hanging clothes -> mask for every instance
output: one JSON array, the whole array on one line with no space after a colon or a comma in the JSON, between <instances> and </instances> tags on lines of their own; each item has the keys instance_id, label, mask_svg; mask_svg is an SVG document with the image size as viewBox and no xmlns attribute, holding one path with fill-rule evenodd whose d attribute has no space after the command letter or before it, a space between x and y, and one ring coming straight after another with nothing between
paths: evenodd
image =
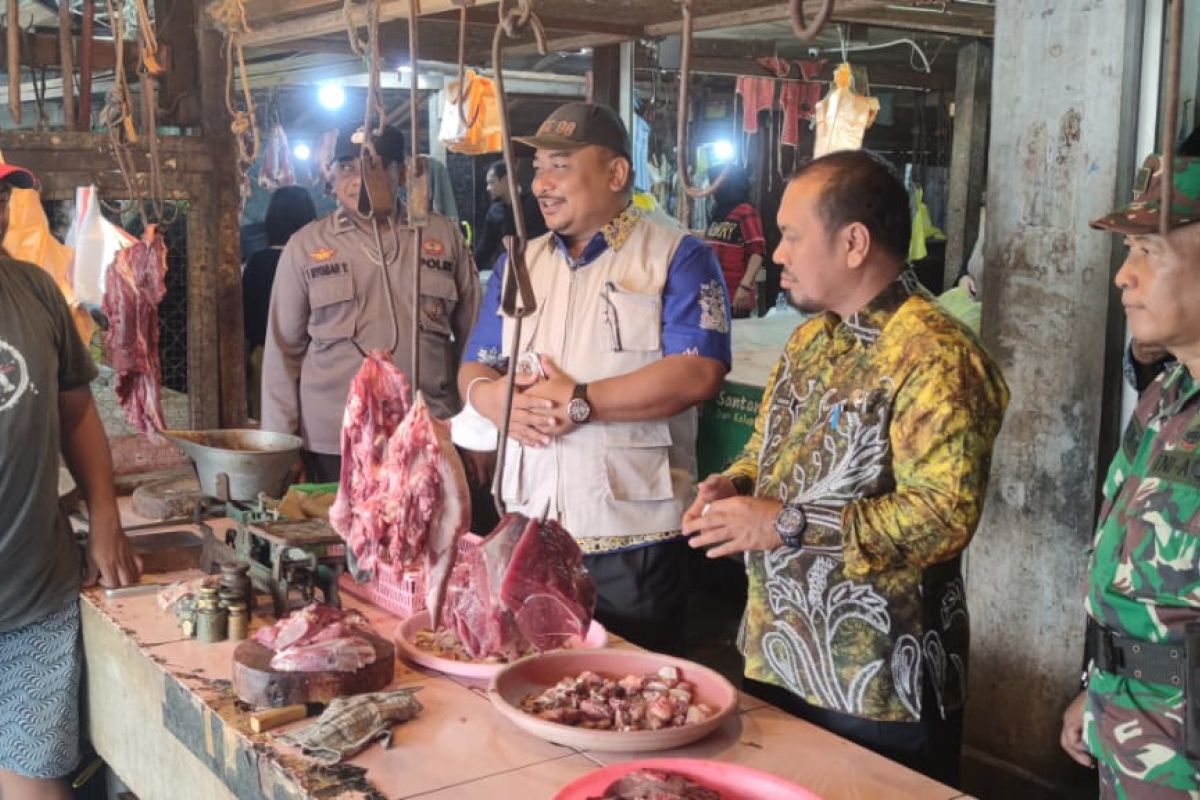
<instances>
[{"instance_id":1,"label":"hanging clothes","mask_svg":"<svg viewBox=\"0 0 1200 800\"><path fill-rule=\"evenodd\" d=\"M782 84L779 101L783 111L783 120L779 143L784 146L798 147L802 121L812 121L821 98L822 84L797 81L787 81Z\"/></svg>"},{"instance_id":2,"label":"hanging clothes","mask_svg":"<svg viewBox=\"0 0 1200 800\"><path fill-rule=\"evenodd\" d=\"M499 109L494 82L489 78L477 74L472 70L467 70L465 78L467 82L465 119L473 124L462 127L456 100L459 94L457 81L447 85L447 96L439 138L450 151L470 155L478 155L502 151ZM441 133L455 134L462 133L458 139L446 139Z\"/></svg>"},{"instance_id":3,"label":"hanging clothes","mask_svg":"<svg viewBox=\"0 0 1200 800\"><path fill-rule=\"evenodd\" d=\"M804 59L795 61L800 73L801 79L808 82L818 81L821 74L827 63L827 59Z\"/></svg>"},{"instance_id":4,"label":"hanging clothes","mask_svg":"<svg viewBox=\"0 0 1200 800\"><path fill-rule=\"evenodd\" d=\"M650 139L651 130L648 122L639 115L634 115L632 148L635 189L640 192L651 192L652 184L649 163Z\"/></svg>"},{"instance_id":5,"label":"hanging clothes","mask_svg":"<svg viewBox=\"0 0 1200 800\"><path fill-rule=\"evenodd\" d=\"M775 80L771 78L744 76L738 76L736 86L736 93L742 97L743 105L743 132L748 133L757 133L759 129L758 116L760 112L770 110L774 105Z\"/></svg>"},{"instance_id":6,"label":"hanging clothes","mask_svg":"<svg viewBox=\"0 0 1200 800\"><path fill-rule=\"evenodd\" d=\"M835 71L833 88L826 97L818 103L816 115L817 133L814 148L814 158L836 151L860 149L865 132L873 123L878 112L879 100L857 94L851 88L851 66L844 62Z\"/></svg>"},{"instance_id":7,"label":"hanging clothes","mask_svg":"<svg viewBox=\"0 0 1200 800\"><path fill-rule=\"evenodd\" d=\"M923 200L924 192L922 187L916 186L911 199L914 210L908 258L909 263L914 263L927 257L928 253L926 244L927 240L945 241L945 234L932 223L929 210Z\"/></svg>"},{"instance_id":8,"label":"hanging clothes","mask_svg":"<svg viewBox=\"0 0 1200 800\"><path fill-rule=\"evenodd\" d=\"M775 78L787 78L790 74L792 65L788 60L771 56L773 57L760 57L755 59L758 64L765 69L774 74Z\"/></svg>"}]
</instances>

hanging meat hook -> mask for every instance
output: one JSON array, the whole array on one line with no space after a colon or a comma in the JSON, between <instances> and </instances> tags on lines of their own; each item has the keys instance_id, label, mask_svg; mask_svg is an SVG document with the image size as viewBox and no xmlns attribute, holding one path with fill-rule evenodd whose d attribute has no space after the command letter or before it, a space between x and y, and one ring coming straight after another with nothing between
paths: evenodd
<instances>
[{"instance_id":1,"label":"hanging meat hook","mask_svg":"<svg viewBox=\"0 0 1200 800\"><path fill-rule=\"evenodd\" d=\"M519 197L515 155L512 142L503 72L503 48L505 38L517 38L528 29L532 29L540 55L547 52L545 32L533 8L532 0L518 0L515 8L506 0L500 0L498 13L499 19L493 38L492 57L500 123L503 157L509 179L510 200L516 236L506 236L503 241L507 256L501 303L503 312L515 321L510 342L504 409L497 447L497 459L492 488L493 502L501 516L506 512L502 492L508 440L523 319L536 311L536 302L525 261L527 230L522 204Z\"/></svg>"},{"instance_id":2,"label":"hanging meat hook","mask_svg":"<svg viewBox=\"0 0 1200 800\"><path fill-rule=\"evenodd\" d=\"M803 42L811 42L822 32L832 15L833 9L833 0L823 0L821 5L811 24L807 24L804 18L803 4L804 0L790 0L789 7L789 14L792 27L798 39Z\"/></svg>"},{"instance_id":3,"label":"hanging meat hook","mask_svg":"<svg viewBox=\"0 0 1200 800\"><path fill-rule=\"evenodd\" d=\"M453 0L454 5L459 6L458 63L457 96L456 101L460 121L465 128L472 128L478 119L481 109L477 107L471 117L467 118L465 109L467 100L466 83L466 35L468 20L468 9L475 5L476 0Z\"/></svg>"},{"instance_id":4,"label":"hanging meat hook","mask_svg":"<svg viewBox=\"0 0 1200 800\"><path fill-rule=\"evenodd\" d=\"M691 69L691 50L693 34L693 0L680 0L683 22L681 33L681 50L679 80L679 92L677 114L677 136L676 167L682 190L678 204L678 217L683 224L687 226L690 215L690 199L706 197L714 193L725 178L729 167L728 163L715 181L707 187L699 188L692 185L689 180L688 155L689 146L688 133L689 98L688 91Z\"/></svg>"}]
</instances>

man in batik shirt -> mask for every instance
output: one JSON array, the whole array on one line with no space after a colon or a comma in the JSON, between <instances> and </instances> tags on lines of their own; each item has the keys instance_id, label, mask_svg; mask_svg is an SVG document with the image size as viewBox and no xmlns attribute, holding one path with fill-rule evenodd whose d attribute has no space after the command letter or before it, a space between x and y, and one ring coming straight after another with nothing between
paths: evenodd
<instances>
[{"instance_id":1,"label":"man in batik shirt","mask_svg":"<svg viewBox=\"0 0 1200 800\"><path fill-rule=\"evenodd\" d=\"M819 158L797 172L785 192L778 217L782 240L774 259L783 266L782 284L794 306L817 315L796 329L768 382L753 435L741 456L725 473L705 480L683 523L694 547L711 547L709 557L745 552L750 587L741 640L748 690L805 719L948 783L957 781L967 663L968 621L959 557L975 530L983 502L992 450L1009 395L998 369L966 328L943 312L904 266L911 229L907 193L887 165L859 150Z\"/></svg>"},{"instance_id":2,"label":"man in batik shirt","mask_svg":"<svg viewBox=\"0 0 1200 800\"><path fill-rule=\"evenodd\" d=\"M1132 337L1138 342L1167 351L1174 360L1142 393L1104 484L1104 501L1090 559L1085 606L1088 614L1088 663L1084 689L1065 713L1061 746L1078 762L1099 765L1101 797L1128 800L1200 797L1200 385L1195 377L1200 369L1200 158L1176 158L1173 171L1173 193L1168 234L1159 236L1159 201L1164 173L1159 157L1149 156L1140 173L1133 203L1091 225L1125 235L1130 252L1116 276Z\"/></svg>"}]
</instances>

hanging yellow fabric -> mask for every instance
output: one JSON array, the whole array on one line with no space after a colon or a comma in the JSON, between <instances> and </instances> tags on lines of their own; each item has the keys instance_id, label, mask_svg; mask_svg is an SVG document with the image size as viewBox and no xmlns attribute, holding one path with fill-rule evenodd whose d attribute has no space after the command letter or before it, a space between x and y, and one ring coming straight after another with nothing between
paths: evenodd
<instances>
[{"instance_id":1,"label":"hanging yellow fabric","mask_svg":"<svg viewBox=\"0 0 1200 800\"><path fill-rule=\"evenodd\" d=\"M465 79L468 80L466 117L474 122L467 127L465 133L459 141L447 144L447 149L453 152L470 155L478 155L502 151L500 114L494 81L469 70ZM457 81L448 86L448 93L452 96L457 96Z\"/></svg>"},{"instance_id":2,"label":"hanging yellow fabric","mask_svg":"<svg viewBox=\"0 0 1200 800\"><path fill-rule=\"evenodd\" d=\"M946 237L942 231L934 225L928 207L923 201L923 188L918 186L915 190L915 212L913 216L912 229L908 259L910 263L918 261L927 257L928 253L926 242L931 239L935 241L944 241Z\"/></svg>"}]
</instances>

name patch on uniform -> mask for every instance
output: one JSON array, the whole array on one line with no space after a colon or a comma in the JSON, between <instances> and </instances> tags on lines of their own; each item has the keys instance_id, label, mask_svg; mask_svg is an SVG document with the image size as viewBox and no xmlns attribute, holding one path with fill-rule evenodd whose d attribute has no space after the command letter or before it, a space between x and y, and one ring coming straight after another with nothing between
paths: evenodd
<instances>
[{"instance_id":1,"label":"name patch on uniform","mask_svg":"<svg viewBox=\"0 0 1200 800\"><path fill-rule=\"evenodd\" d=\"M424 254L435 258L443 255L447 251L442 242L436 239L429 239L422 242L422 250Z\"/></svg>"},{"instance_id":2,"label":"name patch on uniform","mask_svg":"<svg viewBox=\"0 0 1200 800\"><path fill-rule=\"evenodd\" d=\"M315 250L310 254L312 259L319 262L324 262L328 261L336 255L336 251L334 249L325 247Z\"/></svg>"},{"instance_id":3,"label":"name patch on uniform","mask_svg":"<svg viewBox=\"0 0 1200 800\"><path fill-rule=\"evenodd\" d=\"M1200 488L1200 455L1194 451L1169 450L1161 453L1153 460L1149 470L1150 476L1186 484L1196 488Z\"/></svg>"},{"instance_id":4,"label":"name patch on uniform","mask_svg":"<svg viewBox=\"0 0 1200 800\"><path fill-rule=\"evenodd\" d=\"M453 264L449 259L426 258L422 258L421 263L425 268L444 272L451 272L453 269Z\"/></svg>"},{"instance_id":5,"label":"name patch on uniform","mask_svg":"<svg viewBox=\"0 0 1200 800\"><path fill-rule=\"evenodd\" d=\"M310 267L308 271L310 279L318 278L347 273L349 272L348 264L344 262L329 264L322 264Z\"/></svg>"}]
</instances>

